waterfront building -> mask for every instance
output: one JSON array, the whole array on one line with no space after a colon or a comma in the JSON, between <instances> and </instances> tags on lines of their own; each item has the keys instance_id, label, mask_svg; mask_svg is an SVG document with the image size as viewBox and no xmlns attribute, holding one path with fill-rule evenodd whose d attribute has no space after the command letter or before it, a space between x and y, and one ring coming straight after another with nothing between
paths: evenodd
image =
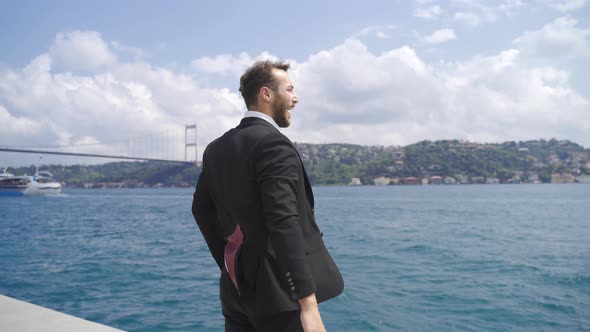
<instances>
[{"instance_id":1,"label":"waterfront building","mask_svg":"<svg viewBox=\"0 0 590 332\"><path fill-rule=\"evenodd\" d=\"M475 176L471 178L473 184L474 183L485 183L485 180L483 176Z\"/></svg>"},{"instance_id":2,"label":"waterfront building","mask_svg":"<svg viewBox=\"0 0 590 332\"><path fill-rule=\"evenodd\" d=\"M391 179L386 177L380 176L382 177L378 177L373 180L375 185L380 186L390 185Z\"/></svg>"},{"instance_id":3,"label":"waterfront building","mask_svg":"<svg viewBox=\"0 0 590 332\"><path fill-rule=\"evenodd\" d=\"M362 183L360 179L361 178L352 178L349 184L347 185L352 186L357 186L362 185Z\"/></svg>"},{"instance_id":4,"label":"waterfront building","mask_svg":"<svg viewBox=\"0 0 590 332\"><path fill-rule=\"evenodd\" d=\"M459 175L455 175L455 177L458 183L461 184L468 184L469 182L469 180L467 176L462 174L457 174Z\"/></svg>"},{"instance_id":5,"label":"waterfront building","mask_svg":"<svg viewBox=\"0 0 590 332\"><path fill-rule=\"evenodd\" d=\"M486 184L499 184L500 182L498 178L487 178L486 180Z\"/></svg>"},{"instance_id":6,"label":"waterfront building","mask_svg":"<svg viewBox=\"0 0 590 332\"><path fill-rule=\"evenodd\" d=\"M554 184L567 184L574 183L576 178L572 175L567 173L557 173L551 175L551 183Z\"/></svg>"},{"instance_id":7,"label":"waterfront building","mask_svg":"<svg viewBox=\"0 0 590 332\"><path fill-rule=\"evenodd\" d=\"M515 172L515 175L511 178L506 181L506 183L511 184L520 184L522 181L522 172Z\"/></svg>"},{"instance_id":8,"label":"waterfront building","mask_svg":"<svg viewBox=\"0 0 590 332\"><path fill-rule=\"evenodd\" d=\"M528 182L538 184L536 183L541 183L540 179L538 175L539 174L533 173L528 176Z\"/></svg>"},{"instance_id":9,"label":"waterfront building","mask_svg":"<svg viewBox=\"0 0 590 332\"><path fill-rule=\"evenodd\" d=\"M120 189L126 187L124 183L122 182L108 182L110 183L105 183L105 188L110 189Z\"/></svg>"},{"instance_id":10,"label":"waterfront building","mask_svg":"<svg viewBox=\"0 0 590 332\"><path fill-rule=\"evenodd\" d=\"M520 184L521 182L521 181L520 177L515 175L515 176L509 179L508 179L506 183L511 184Z\"/></svg>"},{"instance_id":11,"label":"waterfront building","mask_svg":"<svg viewBox=\"0 0 590 332\"><path fill-rule=\"evenodd\" d=\"M453 185L456 184L456 180L452 177L446 177L444 178L444 182L445 184L449 184Z\"/></svg>"},{"instance_id":12,"label":"waterfront building","mask_svg":"<svg viewBox=\"0 0 590 332\"><path fill-rule=\"evenodd\" d=\"M401 184L406 185L420 185L421 183L419 179L415 177L408 177L401 179Z\"/></svg>"},{"instance_id":13,"label":"waterfront building","mask_svg":"<svg viewBox=\"0 0 590 332\"><path fill-rule=\"evenodd\" d=\"M580 183L590 183L590 175L583 175L576 177L577 182Z\"/></svg>"},{"instance_id":14,"label":"waterfront building","mask_svg":"<svg viewBox=\"0 0 590 332\"><path fill-rule=\"evenodd\" d=\"M430 179L430 184L435 185L439 185L443 184L443 178L440 176L431 176Z\"/></svg>"}]
</instances>

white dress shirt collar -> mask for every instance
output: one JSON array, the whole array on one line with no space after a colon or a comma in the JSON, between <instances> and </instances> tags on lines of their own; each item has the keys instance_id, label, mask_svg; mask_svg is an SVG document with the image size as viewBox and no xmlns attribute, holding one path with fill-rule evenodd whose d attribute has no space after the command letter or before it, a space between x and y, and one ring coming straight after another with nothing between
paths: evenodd
<instances>
[{"instance_id":1,"label":"white dress shirt collar","mask_svg":"<svg viewBox=\"0 0 590 332\"><path fill-rule=\"evenodd\" d=\"M259 118L265 120L271 124L278 130L280 130L279 126L278 125L274 120L273 118L266 114L261 112L255 111L247 111L244 116L244 118L253 117Z\"/></svg>"}]
</instances>

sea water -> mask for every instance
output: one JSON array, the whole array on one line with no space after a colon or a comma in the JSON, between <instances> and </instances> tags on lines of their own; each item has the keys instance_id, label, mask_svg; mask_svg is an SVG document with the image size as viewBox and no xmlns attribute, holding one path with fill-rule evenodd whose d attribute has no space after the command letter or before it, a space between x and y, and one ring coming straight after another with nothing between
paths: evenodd
<instances>
[{"instance_id":1,"label":"sea water","mask_svg":"<svg viewBox=\"0 0 590 332\"><path fill-rule=\"evenodd\" d=\"M319 306L328 331L590 331L590 184L572 185L510 185L315 187L316 215L326 243L344 277L346 291L340 296ZM0 293L69 314L129 331L222 331L223 327L218 288L219 272L191 215L192 189L154 189L66 190L58 197L0 197Z\"/></svg>"}]
</instances>

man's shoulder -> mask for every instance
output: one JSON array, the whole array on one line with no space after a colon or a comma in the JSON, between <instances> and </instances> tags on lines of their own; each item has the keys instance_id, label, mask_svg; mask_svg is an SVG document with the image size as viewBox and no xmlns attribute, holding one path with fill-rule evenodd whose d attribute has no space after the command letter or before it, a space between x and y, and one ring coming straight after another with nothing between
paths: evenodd
<instances>
[{"instance_id":1,"label":"man's shoulder","mask_svg":"<svg viewBox=\"0 0 590 332\"><path fill-rule=\"evenodd\" d=\"M262 136L273 135L284 136L280 131L267 121L260 118L251 117L245 118L242 121L235 129L245 134L250 135Z\"/></svg>"},{"instance_id":2,"label":"man's shoulder","mask_svg":"<svg viewBox=\"0 0 590 332\"><path fill-rule=\"evenodd\" d=\"M257 145L269 141L278 141L291 142L285 135L265 120L258 118L245 118L239 126L229 131L224 136L229 136L236 135L243 141L247 141L251 145Z\"/></svg>"},{"instance_id":3,"label":"man's shoulder","mask_svg":"<svg viewBox=\"0 0 590 332\"><path fill-rule=\"evenodd\" d=\"M292 142L282 133L264 120L254 118L255 121L250 121L245 124L244 121L236 127L229 130L219 137L208 144L205 150L205 154L210 150L225 150L224 147L238 145L245 147L250 147L255 148L260 146L271 145L275 144L279 142L286 144L292 145Z\"/></svg>"}]
</instances>

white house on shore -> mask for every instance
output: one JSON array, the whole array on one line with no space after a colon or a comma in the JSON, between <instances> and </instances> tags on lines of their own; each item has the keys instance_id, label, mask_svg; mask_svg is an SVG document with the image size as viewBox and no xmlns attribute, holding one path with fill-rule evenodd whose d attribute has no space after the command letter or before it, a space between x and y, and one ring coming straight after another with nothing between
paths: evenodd
<instances>
[{"instance_id":1,"label":"white house on shore","mask_svg":"<svg viewBox=\"0 0 590 332\"><path fill-rule=\"evenodd\" d=\"M361 178L352 178L350 183L347 185L352 186L358 186L362 185L362 183L360 179Z\"/></svg>"},{"instance_id":2,"label":"white house on shore","mask_svg":"<svg viewBox=\"0 0 590 332\"><path fill-rule=\"evenodd\" d=\"M390 185L391 179L387 177L385 177L381 176L383 177L378 177L373 180L375 185L380 186Z\"/></svg>"},{"instance_id":3,"label":"white house on shore","mask_svg":"<svg viewBox=\"0 0 590 332\"><path fill-rule=\"evenodd\" d=\"M453 185L456 184L456 180L452 177L449 176L444 178L444 182L445 184L449 184Z\"/></svg>"},{"instance_id":4,"label":"white house on shore","mask_svg":"<svg viewBox=\"0 0 590 332\"><path fill-rule=\"evenodd\" d=\"M486 180L486 184L499 184L500 182L498 178L487 178Z\"/></svg>"}]
</instances>

